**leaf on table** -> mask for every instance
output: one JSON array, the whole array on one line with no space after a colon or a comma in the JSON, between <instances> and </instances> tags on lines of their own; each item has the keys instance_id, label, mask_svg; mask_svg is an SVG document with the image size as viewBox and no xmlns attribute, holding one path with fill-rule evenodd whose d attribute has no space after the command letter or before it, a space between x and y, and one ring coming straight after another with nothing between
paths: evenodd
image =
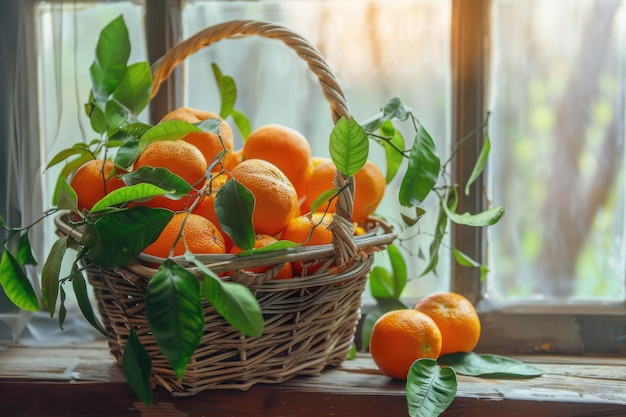
<instances>
[{"instance_id":1,"label":"leaf on table","mask_svg":"<svg viewBox=\"0 0 626 417\"><path fill-rule=\"evenodd\" d=\"M490 354L477 354L473 352L460 352L458 353L446 354L439 358L438 363L454 368L457 373L470 376L496 378L530 378L539 376L543 374L542 370L534 366L529 365L517 360L501 356Z\"/></svg>"},{"instance_id":2,"label":"leaf on table","mask_svg":"<svg viewBox=\"0 0 626 417\"><path fill-rule=\"evenodd\" d=\"M444 412L454 399L457 391L457 383L455 371L449 367L440 367L435 360L423 358L414 362L409 371L406 386L407 400L410 417L436 417L440 415Z\"/></svg>"},{"instance_id":3,"label":"leaf on table","mask_svg":"<svg viewBox=\"0 0 626 417\"><path fill-rule=\"evenodd\" d=\"M141 343L134 329L132 328L124 349L121 367L128 383L131 388L147 407L152 404L153 394L150 384L150 380L152 369L152 361L148 353Z\"/></svg>"}]
</instances>

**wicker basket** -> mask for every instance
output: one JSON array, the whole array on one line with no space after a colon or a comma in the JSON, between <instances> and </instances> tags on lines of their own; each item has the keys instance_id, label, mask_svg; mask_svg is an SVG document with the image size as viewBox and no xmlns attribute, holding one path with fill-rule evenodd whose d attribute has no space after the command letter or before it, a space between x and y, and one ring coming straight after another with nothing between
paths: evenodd
<instances>
[{"instance_id":1,"label":"wicker basket","mask_svg":"<svg viewBox=\"0 0 626 417\"><path fill-rule=\"evenodd\" d=\"M256 383L278 383L299 375L318 375L325 367L339 365L348 355L360 315L361 298L372 263L372 254L389 244L396 238L392 228L377 219L371 219L363 225L367 233L357 237L353 236L351 217L353 188L345 187L337 202L337 214L332 222L333 244L294 248L252 257L238 257L231 255L200 255L199 259L217 273L224 273L224 279L243 283L249 287L260 304L265 324L263 335L257 338L244 336L227 323L208 302L203 305L206 325L200 345L193 355L182 379L178 379L152 337L144 309L144 299L148 282L157 270L147 266L158 259L143 255L124 267L109 269L91 266L87 271L88 279L95 291L97 306L109 335L108 342L111 352L120 364L130 329L134 329L153 360L153 382L164 387L175 396L192 395L207 389L247 389ZM252 21L234 21L207 28L173 48L153 65L154 95L160 83L188 56L202 48L223 39L254 35L281 40L301 57L316 76L330 105L333 122L349 116L343 94L330 70L318 52L303 38L280 26L271 23ZM312 275L285 280L274 280L271 275L287 261L301 261L305 264L322 263L322 267ZM81 231L72 228L65 215L58 215L55 220L58 231L80 241ZM275 265L267 273L256 275L241 271L254 265ZM337 174L335 180L339 188L348 179ZM331 264L339 267L332 273L325 268Z\"/></svg>"}]
</instances>

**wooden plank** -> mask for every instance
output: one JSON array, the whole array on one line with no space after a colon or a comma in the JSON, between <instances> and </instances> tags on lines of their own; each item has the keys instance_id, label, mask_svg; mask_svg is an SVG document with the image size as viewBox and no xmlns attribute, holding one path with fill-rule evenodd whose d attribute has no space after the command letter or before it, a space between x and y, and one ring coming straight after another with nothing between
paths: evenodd
<instances>
[{"instance_id":1,"label":"wooden plank","mask_svg":"<svg viewBox=\"0 0 626 417\"><path fill-rule=\"evenodd\" d=\"M156 388L153 406L149 408L141 403L127 385L118 365L114 363L103 343L61 348L30 348L16 347L0 353L0 415L29 417L34 416L150 416L186 417L207 416L316 416L323 415L348 416L408 416L404 383L387 378L379 372L369 355L359 354L355 360L345 361L341 367L330 369L315 377L299 377L285 383L273 385L258 385L247 391L223 390L206 391L194 396L174 398L163 389ZM524 380L512 379L485 379L460 376L457 398L443 415L488 416L521 415L564 417L597 415L610 416L626 416L626 362L620 357L579 357L531 356L518 358L542 368L546 373L538 378Z\"/></svg>"}]
</instances>

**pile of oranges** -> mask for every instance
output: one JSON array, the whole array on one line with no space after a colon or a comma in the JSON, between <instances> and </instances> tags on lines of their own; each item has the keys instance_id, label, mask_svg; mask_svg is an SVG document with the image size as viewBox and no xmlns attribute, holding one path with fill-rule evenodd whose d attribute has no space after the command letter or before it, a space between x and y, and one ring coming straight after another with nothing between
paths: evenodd
<instances>
[{"instance_id":1,"label":"pile of oranges","mask_svg":"<svg viewBox=\"0 0 626 417\"><path fill-rule=\"evenodd\" d=\"M192 132L178 140L157 141L150 144L139 154L131 169L136 170L142 167L165 168L192 185L192 191L182 198L177 199L161 196L132 204L172 210L176 213L159 238L145 249L143 253L164 258L185 254L185 245L195 254L237 253L241 251L224 232L218 219L215 198L217 192L231 177L249 189L255 199L252 221L256 235L255 249L279 240L289 240L306 246L332 243L332 235L328 227L335 209L334 202L319 208L326 213L310 213L311 204L321 193L334 187L335 166L329 158L313 156L308 140L297 130L277 124L263 125L252 131L240 149L234 149L233 131L229 123L214 113L182 106L168 114L162 120L179 120L195 124L208 119L217 119L220 123L219 135L211 132ZM111 161L93 160L80 167L69 181L78 197L78 210L89 211L94 204L108 193L125 185L120 178L121 170L114 167ZM353 221L357 224L372 215L385 194L386 179L379 167L369 161L355 176L355 191L353 213ZM278 278L294 276L303 272L295 266L279 273ZM182 238L174 244L182 227Z\"/></svg>"},{"instance_id":2,"label":"pile of oranges","mask_svg":"<svg viewBox=\"0 0 626 417\"><path fill-rule=\"evenodd\" d=\"M411 365L417 360L423 358L437 359L444 354L463 352L470 352L477 346L480 336L481 326L478 314L470 301L462 295L452 292L438 292L430 295L420 300L411 308L391 311L381 316L373 326L369 346L372 358L380 370L386 375L396 379L406 380Z\"/></svg>"}]
</instances>

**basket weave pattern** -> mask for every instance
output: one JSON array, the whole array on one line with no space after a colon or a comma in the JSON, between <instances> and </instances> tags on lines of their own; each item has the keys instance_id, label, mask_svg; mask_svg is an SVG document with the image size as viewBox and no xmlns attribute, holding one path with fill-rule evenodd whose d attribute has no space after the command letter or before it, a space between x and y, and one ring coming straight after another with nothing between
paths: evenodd
<instances>
[{"instance_id":1,"label":"basket weave pattern","mask_svg":"<svg viewBox=\"0 0 626 417\"><path fill-rule=\"evenodd\" d=\"M208 302L204 301L205 329L199 346L193 355L182 379L178 380L165 357L160 351L150 331L144 307L146 288L155 271L148 262L155 260L144 256L121 268L106 269L93 265L87 269L88 280L94 289L98 310L109 333L108 343L112 354L121 363L125 345L133 328L152 359L153 382L166 388L174 396L192 395L207 389L247 389L257 383L278 383L299 375L317 375L326 367L339 365L348 355L360 315L361 298L373 260L372 253L383 248L395 239L394 231L383 222L373 219L364 225L367 232L364 236L353 237L351 219L353 186L344 187L337 201L337 213L331 226L333 237L332 245L293 248L263 254L259 257L237 257L233 255L202 255L197 257L216 273L222 273L224 279L246 284L256 297L263 313L265 327L261 337L253 338L243 335L227 323ZM254 35L281 40L298 54L319 79L322 90L330 105L332 121L349 116L343 93L330 70L319 53L303 38L280 26L266 22L234 21L210 27L175 46L152 67L154 96L160 84L187 56L222 39ZM278 271L284 262L295 260L325 265L313 275L284 280L272 280L272 271ZM64 217L58 216L56 223L60 232L80 241L80 231L72 229ZM273 265L267 273L256 275L241 271L251 266L256 265ZM338 173L334 179L338 189L349 180ZM339 268L332 271L325 267L332 264Z\"/></svg>"}]
</instances>

